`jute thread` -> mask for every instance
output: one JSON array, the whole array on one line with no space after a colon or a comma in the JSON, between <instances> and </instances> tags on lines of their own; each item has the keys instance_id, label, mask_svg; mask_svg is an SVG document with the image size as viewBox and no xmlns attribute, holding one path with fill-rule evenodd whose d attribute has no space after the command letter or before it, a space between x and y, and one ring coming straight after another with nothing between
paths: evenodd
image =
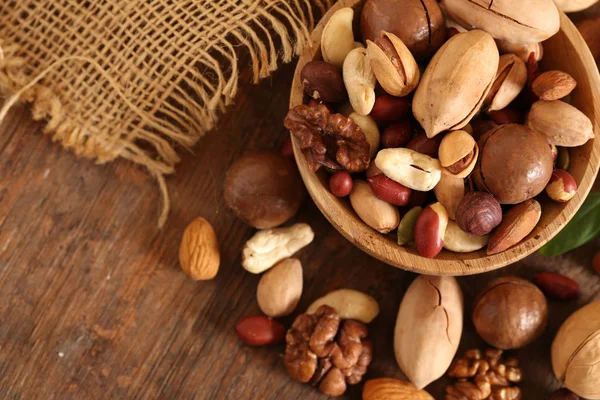
<instances>
[{"instance_id":1,"label":"jute thread","mask_svg":"<svg viewBox=\"0 0 600 400\"><path fill-rule=\"evenodd\" d=\"M277 70L279 61L288 62L311 44L310 33L317 19L314 11L322 15L334 0L97 0L89 3L76 0L9 0L0 3L0 88L7 97L0 113L0 124L5 119L9 109L19 102L30 104L32 118L45 122L44 132L79 156L93 159L98 163L106 163L120 157L144 167L156 178L163 200L158 226L166 223L170 204L165 176L174 173L180 148L191 149L202 136L214 126L220 113L233 102L238 87L240 47L249 53L254 83Z\"/></svg>"}]
</instances>

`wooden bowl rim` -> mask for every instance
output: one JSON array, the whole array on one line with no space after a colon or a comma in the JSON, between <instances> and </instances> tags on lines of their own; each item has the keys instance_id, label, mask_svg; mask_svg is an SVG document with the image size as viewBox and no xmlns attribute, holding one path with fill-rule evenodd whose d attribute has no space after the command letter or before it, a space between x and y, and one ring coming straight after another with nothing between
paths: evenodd
<instances>
[{"instance_id":1,"label":"wooden bowl rim","mask_svg":"<svg viewBox=\"0 0 600 400\"><path fill-rule=\"evenodd\" d=\"M368 254L390 265L416 273L432 275L471 275L491 271L514 263L536 251L556 235L570 221L582 204L592 188L597 174L600 161L600 141L597 137L593 142L585 172L580 182L577 194L546 226L516 246L502 253L489 256L483 251L461 254L444 251L445 258L428 259L412 253L364 224L353 212L348 212L339 199L332 195L318 176L310 170L295 138L291 135L295 158L303 180L312 199L331 224L348 240ZM590 85L595 117L592 121L595 135L598 136L600 131L600 78L596 64L584 40L568 17L561 11L561 30L576 49L586 72ZM290 98L290 109L302 103L304 97L299 77L301 69L307 62L312 61L321 47L315 44L300 57L295 71ZM334 12L343 7L356 8L363 0L339 0L324 16L311 34L312 43L319 43L324 26Z\"/></svg>"}]
</instances>

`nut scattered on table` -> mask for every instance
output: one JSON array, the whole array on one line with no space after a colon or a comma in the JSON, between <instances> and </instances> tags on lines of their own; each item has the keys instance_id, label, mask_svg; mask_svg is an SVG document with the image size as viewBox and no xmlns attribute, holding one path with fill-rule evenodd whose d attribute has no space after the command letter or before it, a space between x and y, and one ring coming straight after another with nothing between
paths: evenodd
<instances>
[{"instance_id":1,"label":"nut scattered on table","mask_svg":"<svg viewBox=\"0 0 600 400\"><path fill-rule=\"evenodd\" d=\"M298 251L311 243L314 238L314 234L310 226L304 223L298 223L291 226L259 231L251 238L246 243L242 252L242 266L248 271L255 274L262 273L281 261L292 256Z\"/></svg>"},{"instance_id":2,"label":"nut scattered on table","mask_svg":"<svg viewBox=\"0 0 600 400\"><path fill-rule=\"evenodd\" d=\"M447 373L448 377L459 380L447 386L444 400L482 400L486 399L497 400L520 400L522 396L520 389L516 384L522 381L522 373L517 358L502 359L503 351L489 347L483 354L479 349L468 350L462 358L455 358Z\"/></svg>"},{"instance_id":3,"label":"nut scattered on table","mask_svg":"<svg viewBox=\"0 0 600 400\"><path fill-rule=\"evenodd\" d=\"M301 297L303 288L303 273L302 266L299 260L294 258L289 258L280 262L268 271L261 277L257 289L257 300L259 307L264 314L273 318L290 315L295 309Z\"/></svg>"},{"instance_id":4,"label":"nut scattered on table","mask_svg":"<svg viewBox=\"0 0 600 400\"><path fill-rule=\"evenodd\" d=\"M348 289L340 289L331 292L313 302L307 309L306 314L314 314L322 305L326 305L335 309L339 314L342 319L350 319L359 321L368 324L379 315L379 306L376 300L364 293L356 290Z\"/></svg>"},{"instance_id":5,"label":"nut scattered on table","mask_svg":"<svg viewBox=\"0 0 600 400\"><path fill-rule=\"evenodd\" d=\"M362 395L362 400L433 400L435 399L424 390L419 390L412 384L398 379L390 378L378 378L376 379L372 379L365 382Z\"/></svg>"},{"instance_id":6,"label":"nut scattered on table","mask_svg":"<svg viewBox=\"0 0 600 400\"><path fill-rule=\"evenodd\" d=\"M600 362L600 301L595 301L581 308L571 315L561 326L552 344L551 352L552 360L552 366L555 376L569 389L583 398L594 400L600 399L600 370L598 366Z\"/></svg>"},{"instance_id":7,"label":"nut scattered on table","mask_svg":"<svg viewBox=\"0 0 600 400\"><path fill-rule=\"evenodd\" d=\"M419 276L409 287L400 305L395 327L394 340L394 350L397 362L401 369L412 383L420 390L443 375L451 363L456 353L462 333L463 319L463 298L461 290L455 278L447 277Z\"/></svg>"},{"instance_id":8,"label":"nut scattered on table","mask_svg":"<svg viewBox=\"0 0 600 400\"><path fill-rule=\"evenodd\" d=\"M248 345L257 346L261 346L279 344L284 340L285 334L285 327L279 322L269 317L262 315L253 315L245 317L238 322L235 327L236 333L240 340Z\"/></svg>"},{"instance_id":9,"label":"nut scattered on table","mask_svg":"<svg viewBox=\"0 0 600 400\"><path fill-rule=\"evenodd\" d=\"M545 296L534 284L524 279L516 277L502 277L491 282L479 292L476 298L472 316L475 327L479 335L490 345L504 350L521 348L531 343L541 336L546 327L548 318L548 308Z\"/></svg>"},{"instance_id":10,"label":"nut scattered on table","mask_svg":"<svg viewBox=\"0 0 600 400\"><path fill-rule=\"evenodd\" d=\"M180 245L179 254L179 259L182 270L194 280L209 280L214 278L218 273L220 262L220 255L219 246L215 231L209 222L203 218L197 218L186 228Z\"/></svg>"},{"instance_id":11,"label":"nut scattered on table","mask_svg":"<svg viewBox=\"0 0 600 400\"><path fill-rule=\"evenodd\" d=\"M318 387L320 391L329 396L335 397L343 394L346 390L347 384L352 385L359 383L366 372L372 358L372 343L367 339L368 333L367 327L360 322L353 320L343 320L335 309L326 305L321 305L314 314L300 314L286 334L286 347L284 359L285 368L292 379Z\"/></svg>"},{"instance_id":12,"label":"nut scattered on table","mask_svg":"<svg viewBox=\"0 0 600 400\"><path fill-rule=\"evenodd\" d=\"M539 288L546 294L551 297L563 300L569 300L577 298L580 292L580 288L578 283L572 279L559 273L549 271L546 271L535 274L534 281Z\"/></svg>"}]
</instances>

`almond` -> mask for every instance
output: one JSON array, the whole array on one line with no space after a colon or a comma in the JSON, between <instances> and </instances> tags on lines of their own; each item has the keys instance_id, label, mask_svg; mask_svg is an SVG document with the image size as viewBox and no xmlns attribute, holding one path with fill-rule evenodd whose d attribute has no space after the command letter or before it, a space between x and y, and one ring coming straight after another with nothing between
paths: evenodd
<instances>
[{"instance_id":1,"label":"almond","mask_svg":"<svg viewBox=\"0 0 600 400\"><path fill-rule=\"evenodd\" d=\"M196 218L185 230L179 250L179 258L181 267L184 272L194 280L209 280L214 278L218 271L220 263L220 257L219 246L215 231L208 221L202 218Z\"/></svg>"},{"instance_id":2,"label":"almond","mask_svg":"<svg viewBox=\"0 0 600 400\"><path fill-rule=\"evenodd\" d=\"M367 400L434 400L433 397L423 390L419 390L412 384L398 379L388 378L378 378L365 382L363 392L362 399Z\"/></svg>"},{"instance_id":3,"label":"almond","mask_svg":"<svg viewBox=\"0 0 600 400\"><path fill-rule=\"evenodd\" d=\"M548 101L560 99L570 94L577 85L576 80L566 72L555 70L545 72L538 76L532 83L532 91L542 100L546 100Z\"/></svg>"},{"instance_id":4,"label":"almond","mask_svg":"<svg viewBox=\"0 0 600 400\"><path fill-rule=\"evenodd\" d=\"M541 207L540 203L533 199L531 199L515 206L505 214L501 223L490 238L487 250L488 255L500 253L512 247L517 244L533 231L540 219L541 215Z\"/></svg>"}]
</instances>

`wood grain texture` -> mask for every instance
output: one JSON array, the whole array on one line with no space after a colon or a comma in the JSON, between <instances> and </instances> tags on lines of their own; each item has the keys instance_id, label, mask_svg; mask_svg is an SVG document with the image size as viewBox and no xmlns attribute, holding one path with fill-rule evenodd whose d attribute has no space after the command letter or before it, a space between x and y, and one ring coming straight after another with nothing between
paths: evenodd
<instances>
[{"instance_id":1,"label":"wood grain texture","mask_svg":"<svg viewBox=\"0 0 600 400\"><path fill-rule=\"evenodd\" d=\"M295 140L294 141L295 155L302 177L313 200L336 229L357 246L369 254L391 265L414 272L436 275L469 275L493 270L511 264L536 251L561 230L577 211L592 187L600 165L600 140L592 140L582 147L570 150L571 160L570 172L578 183L578 194L567 204L557 204L541 196L543 213L540 222L527 238L517 246L499 254L487 256L484 248L478 252L459 254L444 250L434 259L421 258L414 248L398 246L393 234L385 236L378 233L363 223L350 206L346 199L340 199L331 194L328 189L326 172L322 170L315 174L310 169ZM577 88L572 94L572 103L582 111L592 120L596 136L600 138L600 78L594 60L580 34L565 14L561 13L561 31L544 43L544 57L542 69L560 69L572 75L578 82ZM316 59L321 59L319 43L324 26L333 13L344 6L360 9L363 0L340 0L324 17L313 32L312 38L316 46L300 57L295 74L290 99L290 108L303 103L304 97L300 76L300 72L305 64Z\"/></svg>"},{"instance_id":2,"label":"wood grain texture","mask_svg":"<svg viewBox=\"0 0 600 400\"><path fill-rule=\"evenodd\" d=\"M244 316L260 312L254 296L260 277L244 271L240 264L241 247L254 232L229 212L222 199L221 181L232 161L247 149L278 149L288 135L283 124L294 66L289 64L259 86L244 85L236 102L211 134L203 139L194 153L185 155L176 176L169 179L174 208L164 231L156 230L159 196L154 180L125 161L99 166L74 156L41 134L40 126L30 121L27 109L15 109L0 128L0 354L0 399L151 399L312 400L327 398L310 387L291 381L285 374L281 356L285 347L252 348L241 344L234 333L235 323ZM415 275L377 261L343 239L308 198L295 220L309 223L316 232L315 241L298 255L304 266L304 292L297 311L305 310L313 300L332 290L346 287L365 291L380 301L381 315L369 326L375 345L375 359L366 377L403 377L394 360L392 343L395 318L402 297ZM600 296L600 277L590 269L592 256L600 247L598 240L562 258L545 258L536 254L517 264L492 273L460 278L469 316L475 292L497 276L512 274L528 277L541 270L561 271L581 283L583 293L576 302L550 301L551 321L542 339L515 354L523 361L526 377L523 386L526 399L542 399L559 385L551 374L549 347L561 322L578 307ZM181 272L177 259L179 242L187 224L200 215L212 222L221 246L221 270L214 281L194 283ZM482 344L467 317L461 350ZM445 378L427 388L436 398L442 400ZM342 399L360 400L361 385L352 388ZM251 74L245 70L241 82L249 82ZM289 326L296 314L281 321Z\"/></svg>"}]
</instances>

